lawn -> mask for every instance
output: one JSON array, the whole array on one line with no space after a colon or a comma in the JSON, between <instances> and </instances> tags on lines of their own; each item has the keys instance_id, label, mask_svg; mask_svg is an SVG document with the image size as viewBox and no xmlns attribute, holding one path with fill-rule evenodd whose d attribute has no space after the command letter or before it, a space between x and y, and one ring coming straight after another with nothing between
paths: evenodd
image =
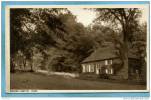
<instances>
[{"instance_id":1,"label":"lawn","mask_svg":"<svg viewBox=\"0 0 151 100\"><path fill-rule=\"evenodd\" d=\"M53 75L49 76L41 74L35 73L26 72L22 73L17 73L11 74L10 85L11 83L11 89L30 89L53 90L143 90L147 87L144 85L138 85L130 84L126 84L107 82L96 81L84 80L71 78L67 78L60 76Z\"/></svg>"}]
</instances>

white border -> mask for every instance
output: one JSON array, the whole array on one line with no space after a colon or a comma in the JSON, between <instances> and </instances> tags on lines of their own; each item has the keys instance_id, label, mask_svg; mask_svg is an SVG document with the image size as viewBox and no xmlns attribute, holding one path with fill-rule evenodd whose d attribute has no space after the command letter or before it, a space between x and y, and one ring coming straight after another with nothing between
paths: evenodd
<instances>
[{"instance_id":1,"label":"white border","mask_svg":"<svg viewBox=\"0 0 151 100\"><path fill-rule=\"evenodd\" d=\"M147 19L147 74L148 72L147 77L147 89L145 90L35 90L36 92L33 92L34 90L24 90L26 92L20 92L23 91L23 90L19 90L16 92L10 92L10 67L7 66L10 66L10 63L7 63L8 62L10 62L10 35L9 37L10 31L7 29L10 29L9 25L10 21L8 20L10 20L9 9L12 8L145 8L149 13L148 9L149 11L149 5L147 4L142 5L141 3L141 5L129 4L115 4L113 5L95 5L97 6L93 5L50 5L52 6L44 5L22 5L16 6L18 5L14 6L15 5L11 6L6 6L6 16L5 20L6 24L6 30L5 28L6 33L5 35L6 39L5 43L6 47L6 75L7 79L6 77L7 88L6 92L9 93L75 93L79 92L77 93L86 92L149 92L150 83L149 78L149 18L147 17L148 21ZM146 15L146 16L150 16L148 15L150 14Z\"/></svg>"}]
</instances>

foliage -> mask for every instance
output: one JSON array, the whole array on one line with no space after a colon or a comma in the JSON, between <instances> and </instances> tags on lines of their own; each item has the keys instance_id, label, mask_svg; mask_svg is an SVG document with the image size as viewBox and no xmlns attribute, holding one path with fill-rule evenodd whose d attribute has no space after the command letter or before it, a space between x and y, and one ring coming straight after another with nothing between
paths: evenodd
<instances>
[{"instance_id":1,"label":"foliage","mask_svg":"<svg viewBox=\"0 0 151 100\"><path fill-rule=\"evenodd\" d=\"M81 23L77 23L76 20L75 16L74 16L71 14L64 14L60 16L65 25L65 30L66 30L68 34L63 36L65 36L65 41L59 40L58 41L57 47L54 54L53 52L51 56L52 62L50 62L50 67L57 68L52 70L70 71L80 71L80 62L85 58L90 55L91 52L93 51L94 41L91 37L86 31L86 29ZM61 68L59 67L56 66L61 66ZM56 67L53 67L54 66Z\"/></svg>"},{"instance_id":2,"label":"foliage","mask_svg":"<svg viewBox=\"0 0 151 100\"><path fill-rule=\"evenodd\" d=\"M121 59L127 59L126 55L128 51L129 44L130 42L132 47L137 49L137 54L142 54L145 58L145 52L146 40L146 25L139 25L138 20L141 13L139 9L132 8L128 9L129 8L109 9L95 9L98 13L98 17L95 22L93 26L89 27L85 27L82 23L77 22L76 16L75 16L65 8L61 9L62 8L35 8L29 9L11 8L10 13L10 24L11 32L10 30L11 36L10 34L11 42L11 70L13 70L16 65L17 61L22 64L17 64L21 67L20 65L24 65L24 69L30 65L32 72L36 68L47 69L55 71L78 72L80 72L81 68L80 62L90 55L92 52L98 48L103 47L105 42L110 42L115 43L117 47L120 51Z\"/></svg>"},{"instance_id":3,"label":"foliage","mask_svg":"<svg viewBox=\"0 0 151 100\"><path fill-rule=\"evenodd\" d=\"M109 8L105 8L103 9L99 8L95 10L98 12L98 17L97 19L108 23L112 23L112 26L117 28L121 28L122 30L121 32L123 37L122 41L115 41L118 42L120 45L120 50L121 48L120 52L121 58L123 62L124 66L124 68L127 68L128 66L128 57L129 47L129 43L131 42L133 34L134 33L137 26L138 26L139 18L141 15L141 13L139 9L137 8L111 8L113 9ZM125 79L129 78L128 77L128 71L126 76L125 74Z\"/></svg>"},{"instance_id":4,"label":"foliage","mask_svg":"<svg viewBox=\"0 0 151 100\"><path fill-rule=\"evenodd\" d=\"M53 36L56 36L56 38L61 37L57 35L59 34L63 34L60 32L64 32L66 31L62 29L63 25L58 16L60 13L64 13L64 11L62 11L66 9L33 9L22 9L14 8L10 10L10 12L11 20L10 18L11 26L10 24L11 30L11 52L11 59L15 59L14 58L18 52L19 51L20 51L24 54L25 58L25 60L27 60L31 62L31 70L33 67L33 58L34 48L40 49L38 50L42 52L49 46L54 46L56 42L55 41Z\"/></svg>"}]
</instances>

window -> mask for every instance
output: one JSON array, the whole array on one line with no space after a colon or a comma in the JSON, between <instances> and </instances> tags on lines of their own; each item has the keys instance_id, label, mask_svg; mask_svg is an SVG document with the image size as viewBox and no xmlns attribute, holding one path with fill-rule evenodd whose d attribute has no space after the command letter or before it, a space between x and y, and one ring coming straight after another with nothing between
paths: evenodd
<instances>
[{"instance_id":1,"label":"window","mask_svg":"<svg viewBox=\"0 0 151 100\"><path fill-rule=\"evenodd\" d=\"M113 63L111 59L110 62L111 65Z\"/></svg>"},{"instance_id":2,"label":"window","mask_svg":"<svg viewBox=\"0 0 151 100\"><path fill-rule=\"evenodd\" d=\"M85 72L88 72L88 65L85 65Z\"/></svg>"},{"instance_id":3,"label":"window","mask_svg":"<svg viewBox=\"0 0 151 100\"><path fill-rule=\"evenodd\" d=\"M91 72L94 72L94 66L95 65L91 64Z\"/></svg>"},{"instance_id":4,"label":"window","mask_svg":"<svg viewBox=\"0 0 151 100\"><path fill-rule=\"evenodd\" d=\"M91 72L91 65L87 65L89 66L89 72Z\"/></svg>"},{"instance_id":5,"label":"window","mask_svg":"<svg viewBox=\"0 0 151 100\"><path fill-rule=\"evenodd\" d=\"M85 66L86 71L84 72L91 72L92 68L93 67L89 64Z\"/></svg>"},{"instance_id":6,"label":"window","mask_svg":"<svg viewBox=\"0 0 151 100\"><path fill-rule=\"evenodd\" d=\"M90 70L89 65L87 65L87 72L91 71Z\"/></svg>"},{"instance_id":7,"label":"window","mask_svg":"<svg viewBox=\"0 0 151 100\"><path fill-rule=\"evenodd\" d=\"M112 68L110 69L105 69L105 73L108 74L113 74L114 72Z\"/></svg>"},{"instance_id":8,"label":"window","mask_svg":"<svg viewBox=\"0 0 151 100\"><path fill-rule=\"evenodd\" d=\"M109 74L113 74L113 69L112 67L109 71Z\"/></svg>"},{"instance_id":9,"label":"window","mask_svg":"<svg viewBox=\"0 0 151 100\"><path fill-rule=\"evenodd\" d=\"M108 60L105 60L105 65L108 65Z\"/></svg>"},{"instance_id":10,"label":"window","mask_svg":"<svg viewBox=\"0 0 151 100\"><path fill-rule=\"evenodd\" d=\"M108 69L107 70L106 68L105 73L108 74Z\"/></svg>"},{"instance_id":11,"label":"window","mask_svg":"<svg viewBox=\"0 0 151 100\"><path fill-rule=\"evenodd\" d=\"M105 60L105 65L107 65L112 64L112 60Z\"/></svg>"},{"instance_id":12,"label":"window","mask_svg":"<svg viewBox=\"0 0 151 100\"><path fill-rule=\"evenodd\" d=\"M83 70L83 72L87 72L86 71L85 67L87 66L83 65L82 64Z\"/></svg>"}]
</instances>

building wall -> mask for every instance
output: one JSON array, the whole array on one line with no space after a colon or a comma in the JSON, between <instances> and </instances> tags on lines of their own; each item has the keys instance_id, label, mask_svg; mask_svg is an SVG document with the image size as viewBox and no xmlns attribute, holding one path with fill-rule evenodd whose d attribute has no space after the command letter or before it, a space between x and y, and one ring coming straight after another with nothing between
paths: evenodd
<instances>
[{"instance_id":1,"label":"building wall","mask_svg":"<svg viewBox=\"0 0 151 100\"><path fill-rule=\"evenodd\" d=\"M132 74L130 70L133 70L133 72L137 73L136 70L140 70L139 71L141 70L139 68L141 67L138 60L134 59L129 59L129 69L128 67L126 68L123 67L121 63L122 63L120 59L112 59L112 65L113 69L112 71L114 72L113 75L110 76L111 79L125 79L125 74L129 76L129 80L130 78L135 79L135 77L132 77ZM89 69L90 70L85 70L84 67L81 69L83 69L83 73L91 72L92 73L96 74L100 74L99 69L101 69L106 63L105 59L104 61L100 61L88 63L81 64L83 65L81 66L85 66L87 67L88 65Z\"/></svg>"},{"instance_id":2,"label":"building wall","mask_svg":"<svg viewBox=\"0 0 151 100\"><path fill-rule=\"evenodd\" d=\"M107 60L99 61L87 63L82 64L82 72L85 73L89 72L97 74L101 74L100 73L101 68L105 66L106 65L112 65L114 63L119 63L120 62L119 59L109 59ZM110 71L113 72L113 70Z\"/></svg>"},{"instance_id":3,"label":"building wall","mask_svg":"<svg viewBox=\"0 0 151 100\"><path fill-rule=\"evenodd\" d=\"M105 64L105 61L97 61L99 62L94 62L82 64L82 72L84 73L89 72L97 74L99 74L99 70L101 67L102 66Z\"/></svg>"}]
</instances>

